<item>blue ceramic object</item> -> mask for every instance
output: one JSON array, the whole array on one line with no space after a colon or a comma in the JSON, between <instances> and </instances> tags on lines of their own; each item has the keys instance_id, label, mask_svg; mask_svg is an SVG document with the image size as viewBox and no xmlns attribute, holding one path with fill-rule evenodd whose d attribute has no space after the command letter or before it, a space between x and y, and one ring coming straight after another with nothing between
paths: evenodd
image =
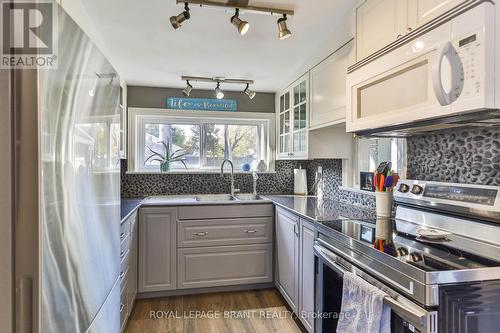
<instances>
[{"instance_id":1,"label":"blue ceramic object","mask_svg":"<svg viewBox=\"0 0 500 333\"><path fill-rule=\"evenodd\" d=\"M249 163L243 163L241 167L243 171L247 172L250 171L250 167L251 168Z\"/></svg>"}]
</instances>

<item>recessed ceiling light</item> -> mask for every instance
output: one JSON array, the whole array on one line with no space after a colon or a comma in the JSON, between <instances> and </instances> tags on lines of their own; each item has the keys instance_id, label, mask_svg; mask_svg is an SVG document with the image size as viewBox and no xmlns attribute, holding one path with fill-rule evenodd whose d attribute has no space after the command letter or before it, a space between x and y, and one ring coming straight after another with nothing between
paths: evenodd
<instances>
[{"instance_id":1,"label":"recessed ceiling light","mask_svg":"<svg viewBox=\"0 0 500 333\"><path fill-rule=\"evenodd\" d=\"M252 99L256 96L256 92L253 91L249 89L249 85L248 82L244 91L245 94L251 99Z\"/></svg>"},{"instance_id":2,"label":"recessed ceiling light","mask_svg":"<svg viewBox=\"0 0 500 333\"><path fill-rule=\"evenodd\" d=\"M215 95L217 99L222 99L224 98L224 94L220 88L220 82L217 82L217 85L215 89Z\"/></svg>"},{"instance_id":3,"label":"recessed ceiling light","mask_svg":"<svg viewBox=\"0 0 500 333\"><path fill-rule=\"evenodd\" d=\"M179 15L170 17L170 22L175 30L178 30L181 26L183 22L190 19L190 15L189 10L188 3L185 3L185 11L180 14Z\"/></svg>"},{"instance_id":4,"label":"recessed ceiling light","mask_svg":"<svg viewBox=\"0 0 500 333\"><path fill-rule=\"evenodd\" d=\"M246 21L241 20L239 17L239 10L237 7L235 10L235 15L231 17L230 21L237 29L240 34L241 35L245 35L248 31L250 26L248 22Z\"/></svg>"},{"instance_id":5,"label":"recessed ceiling light","mask_svg":"<svg viewBox=\"0 0 500 333\"><path fill-rule=\"evenodd\" d=\"M193 88L191 84L190 85L189 80L186 81L187 85L186 88L183 89L182 92L185 96L189 97L191 92Z\"/></svg>"},{"instance_id":6,"label":"recessed ceiling light","mask_svg":"<svg viewBox=\"0 0 500 333\"><path fill-rule=\"evenodd\" d=\"M277 24L278 24L279 34L279 39L282 40L289 38L292 34L290 30L287 27L287 22L286 24L287 17L285 13L282 18L278 19Z\"/></svg>"}]
</instances>

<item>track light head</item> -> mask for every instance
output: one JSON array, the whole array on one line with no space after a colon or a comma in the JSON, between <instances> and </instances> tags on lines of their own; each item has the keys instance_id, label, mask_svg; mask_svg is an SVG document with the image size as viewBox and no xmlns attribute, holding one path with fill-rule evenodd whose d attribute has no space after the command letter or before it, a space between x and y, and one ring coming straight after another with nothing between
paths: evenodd
<instances>
[{"instance_id":1,"label":"track light head","mask_svg":"<svg viewBox=\"0 0 500 333\"><path fill-rule=\"evenodd\" d=\"M256 96L256 92L253 91L249 89L249 85L248 82L244 91L245 94L251 99L252 99Z\"/></svg>"},{"instance_id":2,"label":"track light head","mask_svg":"<svg viewBox=\"0 0 500 333\"><path fill-rule=\"evenodd\" d=\"M174 29L177 30L180 28L183 22L190 19L190 15L188 3L185 3L185 11L180 14L179 15L170 17L170 22Z\"/></svg>"},{"instance_id":3,"label":"track light head","mask_svg":"<svg viewBox=\"0 0 500 333\"><path fill-rule=\"evenodd\" d=\"M286 14L284 14L282 18L278 19L277 24L278 24L279 34L279 38L280 40L284 40L290 37L291 37L292 33L291 32L287 27L286 19L287 20Z\"/></svg>"},{"instance_id":4,"label":"track light head","mask_svg":"<svg viewBox=\"0 0 500 333\"><path fill-rule=\"evenodd\" d=\"M224 98L224 94L220 88L220 82L217 82L217 85L215 89L215 97L218 99L222 99Z\"/></svg>"},{"instance_id":5,"label":"track light head","mask_svg":"<svg viewBox=\"0 0 500 333\"><path fill-rule=\"evenodd\" d=\"M185 96L189 97L191 92L193 88L191 84L190 85L189 80L186 81L187 85L186 88L183 89L182 92Z\"/></svg>"},{"instance_id":6,"label":"track light head","mask_svg":"<svg viewBox=\"0 0 500 333\"><path fill-rule=\"evenodd\" d=\"M250 26L248 22L246 21L241 20L239 17L239 10L240 9L236 8L235 13L235 15L231 17L230 21L237 29L240 34L241 35L245 35L248 31Z\"/></svg>"}]
</instances>

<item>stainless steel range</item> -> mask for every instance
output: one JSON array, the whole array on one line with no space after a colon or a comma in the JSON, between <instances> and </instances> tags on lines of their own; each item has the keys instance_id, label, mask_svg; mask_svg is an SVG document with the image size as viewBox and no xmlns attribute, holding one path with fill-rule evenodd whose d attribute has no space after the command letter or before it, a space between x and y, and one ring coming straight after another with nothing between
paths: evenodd
<instances>
[{"instance_id":1,"label":"stainless steel range","mask_svg":"<svg viewBox=\"0 0 500 333\"><path fill-rule=\"evenodd\" d=\"M340 313L343 273L347 271L354 272L387 293L386 303L392 310L392 332L439 332L468 333L495 332L500 324L500 187L403 180L394 194L397 206L395 219L382 219L361 221L348 219L317 223L315 251L316 258L316 312L321 313ZM336 332L337 318L317 318L316 332Z\"/></svg>"}]
</instances>

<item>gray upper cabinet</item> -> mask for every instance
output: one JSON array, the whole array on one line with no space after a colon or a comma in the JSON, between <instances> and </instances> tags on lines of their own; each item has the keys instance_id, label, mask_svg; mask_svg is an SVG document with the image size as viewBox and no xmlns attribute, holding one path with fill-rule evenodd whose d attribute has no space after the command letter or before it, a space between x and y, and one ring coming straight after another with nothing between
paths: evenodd
<instances>
[{"instance_id":1,"label":"gray upper cabinet","mask_svg":"<svg viewBox=\"0 0 500 333\"><path fill-rule=\"evenodd\" d=\"M314 227L313 223L302 219L300 221L300 266L299 289L299 307L298 312L301 314L300 319L308 331L309 332L314 332L314 294L315 272L315 261L313 249L314 243Z\"/></svg>"},{"instance_id":2,"label":"gray upper cabinet","mask_svg":"<svg viewBox=\"0 0 500 333\"><path fill-rule=\"evenodd\" d=\"M467 0L364 0L358 6L356 12L356 34L357 46L356 59L359 61L374 53L408 33L429 22Z\"/></svg>"},{"instance_id":3,"label":"gray upper cabinet","mask_svg":"<svg viewBox=\"0 0 500 333\"><path fill-rule=\"evenodd\" d=\"M298 292L299 280L298 282L299 262L299 218L285 210L277 207L276 214L276 285L294 312L297 311Z\"/></svg>"},{"instance_id":4,"label":"gray upper cabinet","mask_svg":"<svg viewBox=\"0 0 500 333\"><path fill-rule=\"evenodd\" d=\"M157 208L142 208L140 212L139 229L139 265L138 286L139 292L167 291L176 289L176 234L177 208L159 207Z\"/></svg>"},{"instance_id":5,"label":"gray upper cabinet","mask_svg":"<svg viewBox=\"0 0 500 333\"><path fill-rule=\"evenodd\" d=\"M345 122L346 116L346 83L347 68L355 62L355 50L354 39L346 43L330 56L315 67L310 72L311 97L310 110L310 129L316 129Z\"/></svg>"}]
</instances>

